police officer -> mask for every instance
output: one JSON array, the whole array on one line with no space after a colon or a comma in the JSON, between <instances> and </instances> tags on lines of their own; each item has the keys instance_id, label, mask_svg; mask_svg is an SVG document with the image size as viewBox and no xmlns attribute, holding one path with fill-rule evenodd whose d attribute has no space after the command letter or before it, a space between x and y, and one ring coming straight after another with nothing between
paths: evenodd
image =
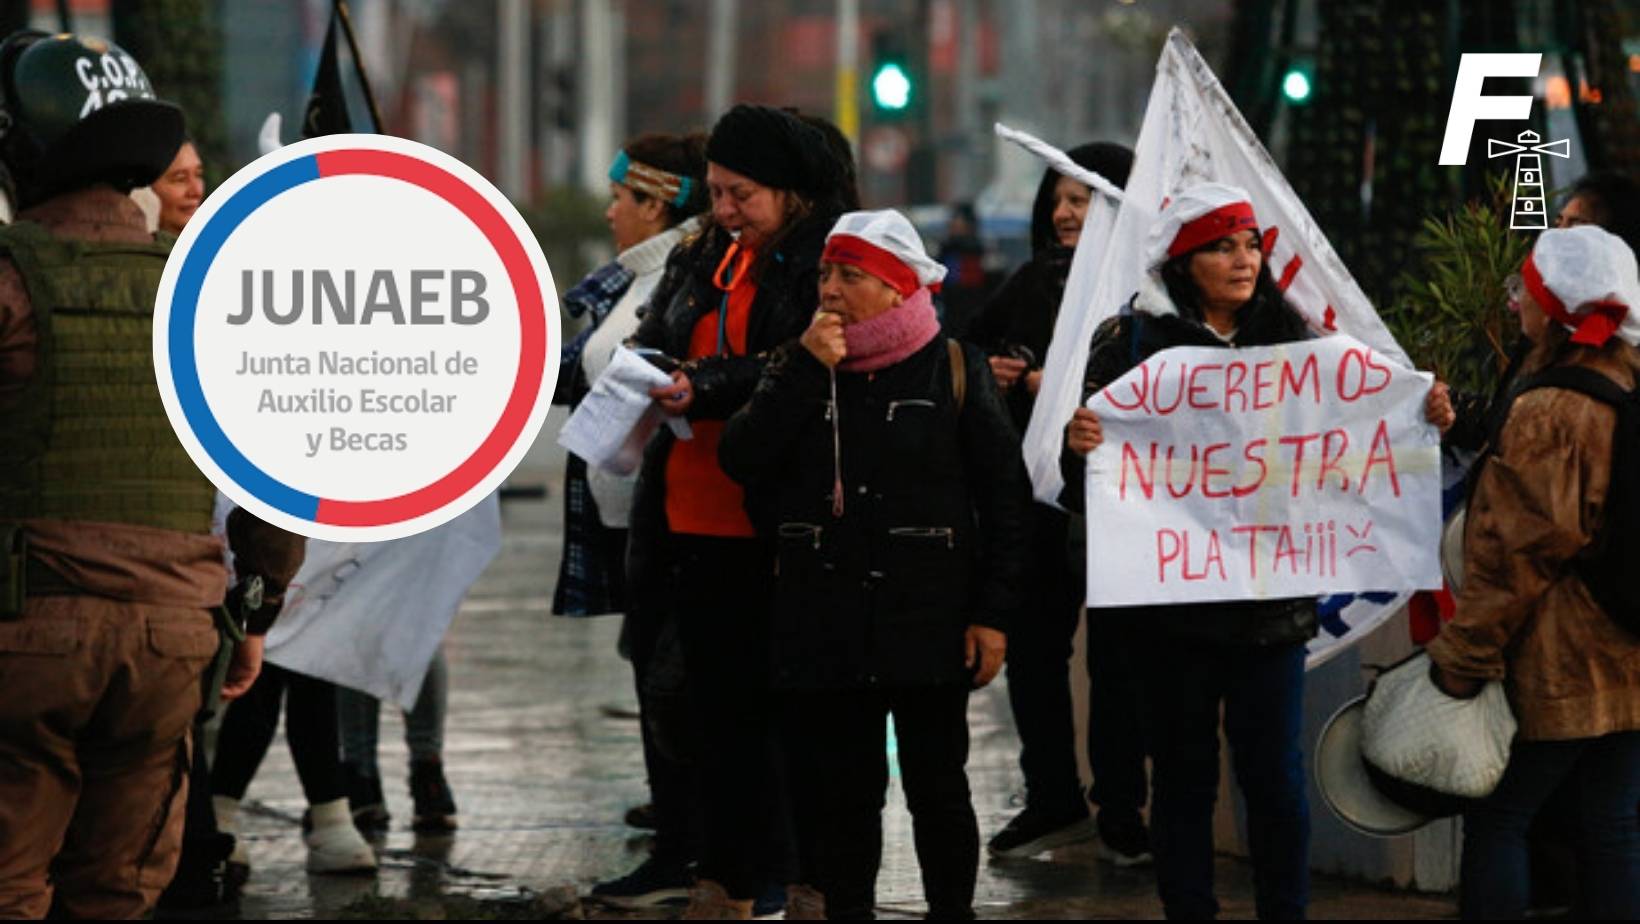
<instances>
[{"instance_id":1,"label":"police officer","mask_svg":"<svg viewBox=\"0 0 1640 924\"><path fill-rule=\"evenodd\" d=\"M174 105L157 100L140 66L119 47L90 38L25 31L0 43L0 158L15 180L19 221L0 231L0 797L0 916L138 917L150 910L176 865L190 756L189 724L202 703L201 677L220 646L212 610L223 602L230 582L219 541L210 534L215 489L198 471L169 427L152 368L152 310L171 238L150 235L129 191L160 176L183 139L183 115ZM243 588L263 585L256 629L264 630L302 556L303 540L236 510L226 524ZM222 690L227 698L246 690L261 667L262 641L254 634L235 650Z\"/></svg>"}]
</instances>

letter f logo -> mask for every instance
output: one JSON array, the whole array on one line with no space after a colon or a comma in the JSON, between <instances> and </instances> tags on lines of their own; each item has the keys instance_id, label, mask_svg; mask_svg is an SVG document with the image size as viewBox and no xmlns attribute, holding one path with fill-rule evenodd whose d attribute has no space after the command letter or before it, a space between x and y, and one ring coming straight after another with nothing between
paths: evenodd
<instances>
[{"instance_id":1,"label":"letter f logo","mask_svg":"<svg viewBox=\"0 0 1640 924\"><path fill-rule=\"evenodd\" d=\"M1482 87L1487 76L1510 77L1534 77L1538 75L1541 53L1462 54L1439 163L1444 166L1464 165L1475 122L1482 119L1497 120L1523 120L1530 117L1532 96L1483 96Z\"/></svg>"}]
</instances>

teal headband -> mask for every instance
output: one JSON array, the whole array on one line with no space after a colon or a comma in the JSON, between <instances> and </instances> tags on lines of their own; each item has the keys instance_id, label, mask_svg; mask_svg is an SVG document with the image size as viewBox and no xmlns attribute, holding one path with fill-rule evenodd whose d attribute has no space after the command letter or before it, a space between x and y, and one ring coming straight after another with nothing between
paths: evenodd
<instances>
[{"instance_id":1,"label":"teal headband","mask_svg":"<svg viewBox=\"0 0 1640 924\"><path fill-rule=\"evenodd\" d=\"M694 187L692 178L678 175L631 159L624 149L617 153L608 173L611 181L662 200L676 207L682 208L687 205Z\"/></svg>"}]
</instances>

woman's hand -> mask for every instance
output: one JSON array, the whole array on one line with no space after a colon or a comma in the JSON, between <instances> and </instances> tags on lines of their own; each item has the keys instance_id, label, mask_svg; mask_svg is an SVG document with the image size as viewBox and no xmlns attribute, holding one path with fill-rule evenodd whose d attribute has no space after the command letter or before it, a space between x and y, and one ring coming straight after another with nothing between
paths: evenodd
<instances>
[{"instance_id":1,"label":"woman's hand","mask_svg":"<svg viewBox=\"0 0 1640 924\"><path fill-rule=\"evenodd\" d=\"M1078 407L1066 429L1066 446L1080 456L1087 456L1103 442L1102 428L1096 415L1092 410L1085 407Z\"/></svg>"},{"instance_id":2,"label":"woman's hand","mask_svg":"<svg viewBox=\"0 0 1640 924\"><path fill-rule=\"evenodd\" d=\"M978 625L969 625L965 633L965 666L973 672L973 687L977 689L985 686L995 678L1002 668L1006 652L1006 634L998 630Z\"/></svg>"},{"instance_id":3,"label":"woman's hand","mask_svg":"<svg viewBox=\"0 0 1640 924\"><path fill-rule=\"evenodd\" d=\"M1426 420L1437 428L1443 436L1455 423L1456 414L1452 404L1449 387L1438 379L1432 386L1426 398L1425 407Z\"/></svg>"},{"instance_id":4,"label":"woman's hand","mask_svg":"<svg viewBox=\"0 0 1640 924\"><path fill-rule=\"evenodd\" d=\"M1024 377L1024 383L1028 393L1034 396L1038 394L1043 376L1043 371L1039 369L1027 373Z\"/></svg>"},{"instance_id":5,"label":"woman's hand","mask_svg":"<svg viewBox=\"0 0 1640 924\"><path fill-rule=\"evenodd\" d=\"M815 313L807 330L801 335L800 342L815 358L829 368L835 368L847 355L843 317L835 312L822 310Z\"/></svg>"},{"instance_id":6,"label":"woman's hand","mask_svg":"<svg viewBox=\"0 0 1640 924\"><path fill-rule=\"evenodd\" d=\"M248 635L235 646L230 665L219 696L223 702L230 702L246 693L259 675L263 662L265 636L259 635Z\"/></svg>"},{"instance_id":7,"label":"woman's hand","mask_svg":"<svg viewBox=\"0 0 1640 924\"><path fill-rule=\"evenodd\" d=\"M1017 383L1025 373L1027 366L1026 360L1005 356L991 356L988 360L992 372L1000 389L1007 390Z\"/></svg>"},{"instance_id":8,"label":"woman's hand","mask_svg":"<svg viewBox=\"0 0 1640 924\"><path fill-rule=\"evenodd\" d=\"M682 370L672 372L672 381L670 385L660 386L650 390L649 394L667 414L674 416L682 416L692 404L694 397L693 387L688 376Z\"/></svg>"}]
</instances>

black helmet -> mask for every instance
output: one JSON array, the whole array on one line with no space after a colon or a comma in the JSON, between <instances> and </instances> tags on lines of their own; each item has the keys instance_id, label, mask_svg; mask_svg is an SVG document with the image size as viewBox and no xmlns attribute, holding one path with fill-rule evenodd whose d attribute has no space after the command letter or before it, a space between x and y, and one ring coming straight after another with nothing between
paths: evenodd
<instances>
[{"instance_id":1,"label":"black helmet","mask_svg":"<svg viewBox=\"0 0 1640 924\"><path fill-rule=\"evenodd\" d=\"M114 44L95 38L27 30L10 35L0 46L0 158L15 176L23 208L53 195L96 182L109 182L123 191L153 182L167 169L185 137L184 117L176 106L157 99L145 73L130 55Z\"/></svg>"}]
</instances>

